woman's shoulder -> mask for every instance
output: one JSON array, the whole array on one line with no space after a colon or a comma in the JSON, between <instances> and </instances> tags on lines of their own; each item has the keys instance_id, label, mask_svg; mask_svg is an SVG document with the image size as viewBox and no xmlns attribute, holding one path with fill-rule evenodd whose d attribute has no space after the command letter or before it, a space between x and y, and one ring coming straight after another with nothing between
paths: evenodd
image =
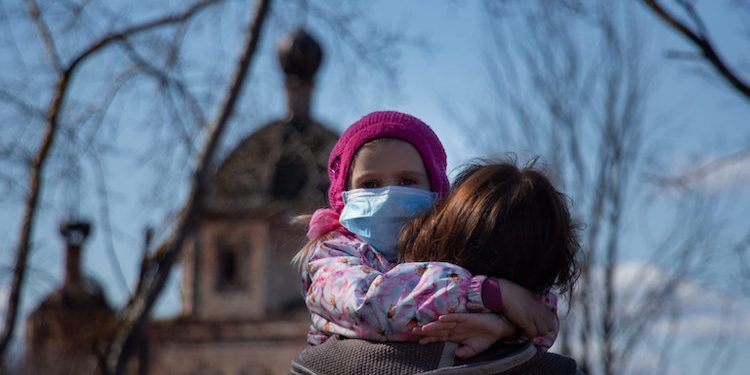
<instances>
[{"instance_id":1,"label":"woman's shoulder","mask_svg":"<svg viewBox=\"0 0 750 375\"><path fill-rule=\"evenodd\" d=\"M414 343L404 343L390 342L378 343L355 339L342 339L333 336L323 344L309 348L299 355L292 363L292 374L360 373L365 372L376 374L403 373L458 374L505 374L509 375L535 373L574 375L578 374L575 360L564 356L540 351L532 345L512 346L500 344L477 356L465 361L454 361L455 344L447 343L436 343L425 345Z\"/></svg>"}]
</instances>

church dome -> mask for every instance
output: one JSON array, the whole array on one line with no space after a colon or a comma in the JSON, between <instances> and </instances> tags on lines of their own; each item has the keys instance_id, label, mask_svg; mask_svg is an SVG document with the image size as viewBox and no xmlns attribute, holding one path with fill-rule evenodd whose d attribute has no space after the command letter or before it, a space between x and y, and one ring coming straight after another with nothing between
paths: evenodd
<instances>
[{"instance_id":1,"label":"church dome","mask_svg":"<svg viewBox=\"0 0 750 375\"><path fill-rule=\"evenodd\" d=\"M39 310L68 310L95 309L112 310L108 302L101 284L92 278L84 277L82 279L83 283L75 287L64 286L51 294L40 304Z\"/></svg>"},{"instance_id":2,"label":"church dome","mask_svg":"<svg viewBox=\"0 0 750 375\"><path fill-rule=\"evenodd\" d=\"M329 152L338 138L337 134L318 123L299 124L293 119L269 124L241 141L219 167L209 183L207 197L204 203L204 214L210 216L254 217L272 215L284 211L301 214L310 213L316 209L327 205L328 182L326 169Z\"/></svg>"},{"instance_id":3,"label":"church dome","mask_svg":"<svg viewBox=\"0 0 750 375\"><path fill-rule=\"evenodd\" d=\"M62 286L43 300L38 309L48 311L73 311L87 309L99 309L111 311L111 307L108 302L102 287L96 280L82 274L80 266L82 247L91 232L91 225L88 221L63 221L60 226L60 233L66 244L66 252L65 279Z\"/></svg>"}]
</instances>

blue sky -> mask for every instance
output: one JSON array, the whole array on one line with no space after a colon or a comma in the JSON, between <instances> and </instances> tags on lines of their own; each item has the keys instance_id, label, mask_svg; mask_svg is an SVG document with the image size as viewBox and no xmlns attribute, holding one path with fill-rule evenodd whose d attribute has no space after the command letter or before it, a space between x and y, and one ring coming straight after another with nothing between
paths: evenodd
<instances>
[{"instance_id":1,"label":"blue sky","mask_svg":"<svg viewBox=\"0 0 750 375\"><path fill-rule=\"evenodd\" d=\"M398 71L394 81L364 66L350 75L342 74L355 59L333 46L336 36L303 14L275 18L263 43L243 100L249 110L240 112L224 137L225 150L262 123L284 116L283 82L275 61L275 45L281 36L302 23L321 40L328 54L319 75L314 108L315 116L339 131L366 113L378 109L393 109L415 114L431 125L444 142L451 170L472 158L486 155L474 147L466 129L483 127L477 113L496 107L484 53L490 42L486 35L486 20L478 1L407 2L394 0L375 2L365 8L370 24L423 42L424 48L400 48L393 56ZM718 157L747 147L750 143L750 104L731 92L701 64L665 58L665 50L692 50L681 38L659 24L637 4L632 11L642 26L649 44L647 56L655 65L655 84L650 109L652 126L646 146L670 155L661 159L674 174ZM143 226L153 225L163 232L168 229L170 216L185 195L186 184L170 183L154 198L149 192L158 179L153 169L140 168L142 162L132 156L145 146L144 131L150 111L149 97L121 99L108 116L112 123L131 124L109 134L122 152L103 159L112 221L112 242L108 241L103 223L97 225L85 256L85 271L102 282L114 304L121 304L127 297L110 255L115 252L128 286L132 288L139 261ZM43 214L38 217L34 240L37 247L31 261L35 275L29 279L29 297L24 302L26 312L57 285L62 276L63 246L56 233L57 223L72 210L90 218L101 214L101 206L92 198L98 191L94 185L79 187L81 198L70 200L65 193L71 186L58 186L47 180L49 189L43 197ZM745 231L749 222L744 216L750 207L750 161L743 160L691 187L697 194L709 198L727 224L721 227L728 239ZM695 307L694 300L710 294L712 301L730 301L736 318L750 317L749 294L731 294L731 280L714 282L689 281L684 303L697 318L689 327L708 326L708 330L686 330L679 343L687 354L717 329L711 323L724 319L714 307ZM658 208L647 217L634 216L626 225L630 237L624 245L628 250L622 257L628 264L648 262L643 251L649 238L657 237L669 221L675 220L671 194L653 187L645 188L634 210ZM746 72L750 71L749 39L742 39L741 13L733 12L728 2L703 2L699 8L715 40L720 40L720 53ZM239 30L246 17L242 3L231 1L216 23L207 23L201 27L214 28L222 35L220 44L196 43L195 61L203 66L215 66L216 71L224 71L233 63L232 47L239 42ZM7 199L0 202L0 234L16 243L21 206ZM180 309L177 273L156 309L159 316L175 314ZM750 347L750 329L738 323L736 344L739 349ZM205 87L197 90L211 103L220 87ZM87 181L93 180L97 170L88 163L79 170ZM732 260L724 260L714 274L734 273ZM12 250L1 250L0 261L4 269L9 266ZM99 81L80 81L81 89L95 91ZM727 371L737 373L750 362L745 359ZM31 62L39 51L24 51ZM535 150L511 150L526 156ZM14 26L14 35L23 34L20 26ZM43 97L37 99L40 106L44 105ZM7 288L7 277L0 285ZM114 3L127 7L128 2Z\"/></svg>"}]
</instances>

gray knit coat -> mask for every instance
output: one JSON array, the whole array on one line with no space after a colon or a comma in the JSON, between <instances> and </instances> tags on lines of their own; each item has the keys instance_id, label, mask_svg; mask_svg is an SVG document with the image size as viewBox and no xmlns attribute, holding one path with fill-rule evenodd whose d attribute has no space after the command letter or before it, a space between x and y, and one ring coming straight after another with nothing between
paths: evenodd
<instances>
[{"instance_id":1,"label":"gray knit coat","mask_svg":"<svg viewBox=\"0 0 750 375\"><path fill-rule=\"evenodd\" d=\"M447 343L437 343L426 345L420 345L416 343L375 343L363 340L332 337L323 344L308 348L293 360L290 374L296 375L322 375L335 374L360 375L421 374L447 375L458 374L487 375L492 374L513 375L528 374L573 375L582 374L577 368L576 363L573 359L552 353L539 351L534 345L517 345L497 344L481 354L464 361L454 358L455 344Z\"/></svg>"}]
</instances>

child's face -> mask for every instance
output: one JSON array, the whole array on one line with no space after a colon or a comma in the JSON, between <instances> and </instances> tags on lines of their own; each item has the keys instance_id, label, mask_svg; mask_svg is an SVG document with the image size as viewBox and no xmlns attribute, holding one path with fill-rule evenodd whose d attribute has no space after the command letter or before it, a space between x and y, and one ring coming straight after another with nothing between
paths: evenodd
<instances>
[{"instance_id":1,"label":"child's face","mask_svg":"<svg viewBox=\"0 0 750 375\"><path fill-rule=\"evenodd\" d=\"M358 151L353 161L353 166L348 184L348 189L377 188L388 186L402 186L430 190L429 178L420 155L416 148L408 142L396 139L383 139L362 146Z\"/></svg>"}]
</instances>

